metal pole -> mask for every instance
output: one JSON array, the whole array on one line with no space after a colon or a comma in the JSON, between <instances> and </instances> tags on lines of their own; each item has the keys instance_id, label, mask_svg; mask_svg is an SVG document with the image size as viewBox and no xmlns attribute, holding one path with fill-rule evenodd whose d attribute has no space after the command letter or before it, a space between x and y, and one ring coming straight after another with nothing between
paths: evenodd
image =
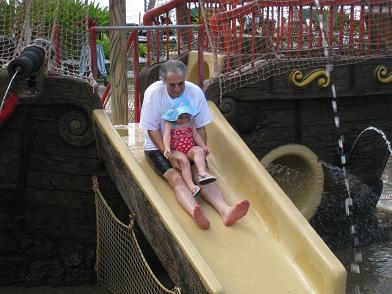
<instances>
[{"instance_id":1,"label":"metal pole","mask_svg":"<svg viewBox=\"0 0 392 294\"><path fill-rule=\"evenodd\" d=\"M204 27L202 27L202 28L198 30L198 83L200 88L203 89L203 81L204 59Z\"/></svg>"},{"instance_id":2,"label":"metal pole","mask_svg":"<svg viewBox=\"0 0 392 294\"><path fill-rule=\"evenodd\" d=\"M94 27L97 32L107 31L118 30L132 31L137 30L153 30L176 29L197 28L202 28L203 26L199 24L195 24L191 25L162 25L142 26L98 26Z\"/></svg>"},{"instance_id":3,"label":"metal pole","mask_svg":"<svg viewBox=\"0 0 392 294\"><path fill-rule=\"evenodd\" d=\"M134 42L134 99L135 105L134 103L135 111L135 122L138 123L140 122L140 103L139 82L139 56L138 35L139 34L135 33Z\"/></svg>"},{"instance_id":4,"label":"metal pole","mask_svg":"<svg viewBox=\"0 0 392 294\"><path fill-rule=\"evenodd\" d=\"M91 69L93 77L96 81L98 79L97 62L97 58L96 53L97 55L96 48L96 31L95 27L92 27L89 29L90 33L90 49L91 55L90 53L91 58L90 63L91 61Z\"/></svg>"}]
</instances>

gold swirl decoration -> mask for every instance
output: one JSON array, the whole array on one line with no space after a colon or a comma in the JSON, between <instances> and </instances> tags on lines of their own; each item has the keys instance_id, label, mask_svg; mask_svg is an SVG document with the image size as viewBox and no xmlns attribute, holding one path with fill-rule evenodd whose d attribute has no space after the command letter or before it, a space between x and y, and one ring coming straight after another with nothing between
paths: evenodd
<instances>
[{"instance_id":1,"label":"gold swirl decoration","mask_svg":"<svg viewBox=\"0 0 392 294\"><path fill-rule=\"evenodd\" d=\"M380 83L385 83L383 84L391 83L392 81L392 74L390 71L388 74L388 69L384 66L383 65L379 65L375 70L375 75L377 79Z\"/></svg>"},{"instance_id":2,"label":"gold swirl decoration","mask_svg":"<svg viewBox=\"0 0 392 294\"><path fill-rule=\"evenodd\" d=\"M303 79L303 74L302 72L297 70L290 73L289 78L289 83L296 87L301 89L306 87L310 85L314 80L318 79L318 86L321 88L325 88L329 86L331 81L330 80L330 76L325 70L321 69L317 69L307 74Z\"/></svg>"}]
</instances>

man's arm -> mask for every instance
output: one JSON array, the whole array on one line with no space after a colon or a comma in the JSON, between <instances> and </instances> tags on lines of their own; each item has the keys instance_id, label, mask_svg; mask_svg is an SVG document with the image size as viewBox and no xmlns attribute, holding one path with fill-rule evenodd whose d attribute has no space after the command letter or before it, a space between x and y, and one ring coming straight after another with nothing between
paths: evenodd
<instances>
[{"instance_id":1,"label":"man's arm","mask_svg":"<svg viewBox=\"0 0 392 294\"><path fill-rule=\"evenodd\" d=\"M208 106L206 98L203 92L199 87L195 86L196 88L193 92L193 97L195 102L194 106L201 112L195 117L195 123L197 130L202 138L205 144L207 145L207 138L205 126L209 124L212 120L210 112Z\"/></svg>"},{"instance_id":2,"label":"man's arm","mask_svg":"<svg viewBox=\"0 0 392 294\"><path fill-rule=\"evenodd\" d=\"M162 154L164 153L164 149L163 140L162 136L159 130L149 130L147 131L150 138L154 144Z\"/></svg>"},{"instance_id":3,"label":"man's arm","mask_svg":"<svg viewBox=\"0 0 392 294\"><path fill-rule=\"evenodd\" d=\"M140 128L146 130L148 135L152 142L158 149L163 154L164 149L163 145L162 136L160 132L160 114L159 110L154 102L159 98L159 94L152 84L151 86L147 88L144 95L144 99L141 110L140 123Z\"/></svg>"},{"instance_id":4,"label":"man's arm","mask_svg":"<svg viewBox=\"0 0 392 294\"><path fill-rule=\"evenodd\" d=\"M207 144L207 136L206 131L204 125L203 127L197 128L197 130L203 141L206 146Z\"/></svg>"},{"instance_id":5,"label":"man's arm","mask_svg":"<svg viewBox=\"0 0 392 294\"><path fill-rule=\"evenodd\" d=\"M202 137L199 132L196 128L197 127L193 126L192 131L195 143L197 144L195 145L202 147L203 149L207 146L206 145Z\"/></svg>"}]
</instances>

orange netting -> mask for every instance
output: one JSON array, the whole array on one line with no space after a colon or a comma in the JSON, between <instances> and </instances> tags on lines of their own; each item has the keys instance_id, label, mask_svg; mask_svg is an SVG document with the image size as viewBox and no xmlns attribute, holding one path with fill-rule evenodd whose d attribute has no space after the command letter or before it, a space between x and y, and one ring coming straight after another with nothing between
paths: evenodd
<instances>
[{"instance_id":1,"label":"orange netting","mask_svg":"<svg viewBox=\"0 0 392 294\"><path fill-rule=\"evenodd\" d=\"M392 51L392 2L379 0L360 1L350 0L324 0L252 1L225 0L211 1L206 0L201 7L205 17L205 24L209 34L211 47L219 54L225 55L225 60L220 77L222 81L222 91L226 92L253 82L266 79L272 76L281 74L293 69L306 68L331 64L338 65L357 62L374 57L391 57Z\"/></svg>"},{"instance_id":2,"label":"orange netting","mask_svg":"<svg viewBox=\"0 0 392 294\"><path fill-rule=\"evenodd\" d=\"M205 29L205 49L213 52L216 57L216 64L220 66L217 76L221 84L221 95L239 87L296 69L324 66L328 64L339 65L358 62L375 57L392 57L392 1L380 0L257 0L250 1L238 0L202 0L198 1L182 0L174 0L159 3L161 9L156 9L157 13L150 20L170 19L170 23L181 24L198 22L203 24ZM176 33L180 38L178 54L190 49L195 49L197 42L189 43L185 32ZM196 36L189 33L190 38L194 41ZM223 57L224 61L222 66L220 61ZM159 61L170 58L167 56Z\"/></svg>"}]
</instances>

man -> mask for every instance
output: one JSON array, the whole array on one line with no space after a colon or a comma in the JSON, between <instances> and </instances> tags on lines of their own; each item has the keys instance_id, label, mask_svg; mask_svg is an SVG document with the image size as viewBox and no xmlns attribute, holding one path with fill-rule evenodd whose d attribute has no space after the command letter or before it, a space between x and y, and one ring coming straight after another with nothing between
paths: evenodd
<instances>
[{"instance_id":1,"label":"man","mask_svg":"<svg viewBox=\"0 0 392 294\"><path fill-rule=\"evenodd\" d=\"M207 140L205 126L211 122L211 117L205 96L201 89L192 83L185 81L186 69L185 64L177 60L169 60L162 65L160 69L160 81L155 82L146 89L141 112L140 128L145 129L145 140L144 147L146 159L156 172L164 178L174 190L177 202L191 215L199 227L203 229L209 229L209 221L184 181L179 170L172 168L168 160L163 156L164 150L162 135L164 122L162 116L172 105L177 97L182 95L186 97L194 107L201 112L195 118L195 122L197 130L206 144ZM202 186L200 193L204 200L211 204L218 212L222 216L224 224L228 226L232 225L241 218L246 215L249 207L249 200L244 200L239 202L233 207L228 205L225 201L222 194L218 189L215 183L210 183ZM192 165L192 172L195 180L197 177L197 172L194 165Z\"/></svg>"}]
</instances>

